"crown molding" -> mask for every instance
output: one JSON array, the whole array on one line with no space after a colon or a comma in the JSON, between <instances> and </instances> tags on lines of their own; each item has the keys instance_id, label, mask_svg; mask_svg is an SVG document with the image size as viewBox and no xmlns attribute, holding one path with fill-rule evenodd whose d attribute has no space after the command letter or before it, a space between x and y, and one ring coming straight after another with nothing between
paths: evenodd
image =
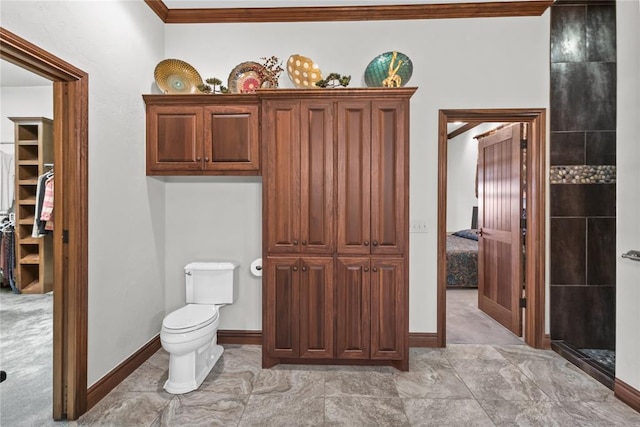
<instances>
[{"instance_id":1,"label":"crown molding","mask_svg":"<svg viewBox=\"0 0 640 427\"><path fill-rule=\"evenodd\" d=\"M179 9L169 9L162 0L143 0L157 15L166 24L212 23L256 23L279 22L326 22L349 21L398 20L412 20L458 18L505 17L524 16L540 16L553 4L554 0L497 2L478 2L438 4L400 5L303 7L243 8Z\"/></svg>"}]
</instances>

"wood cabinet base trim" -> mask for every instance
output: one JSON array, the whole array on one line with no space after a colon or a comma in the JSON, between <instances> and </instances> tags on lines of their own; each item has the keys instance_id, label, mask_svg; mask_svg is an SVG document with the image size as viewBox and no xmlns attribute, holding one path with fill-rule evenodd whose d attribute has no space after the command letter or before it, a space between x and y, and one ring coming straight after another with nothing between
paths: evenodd
<instances>
[{"instance_id":1,"label":"wood cabinet base trim","mask_svg":"<svg viewBox=\"0 0 640 427\"><path fill-rule=\"evenodd\" d=\"M146 361L161 348L160 336L158 335L151 340L132 355L108 373L88 389L87 396L87 410L90 409Z\"/></svg>"},{"instance_id":2,"label":"wood cabinet base trim","mask_svg":"<svg viewBox=\"0 0 640 427\"><path fill-rule=\"evenodd\" d=\"M615 377L614 388L614 395L623 402L628 405L636 411L640 412L640 390L637 389L627 384L621 380Z\"/></svg>"},{"instance_id":3,"label":"wood cabinet base trim","mask_svg":"<svg viewBox=\"0 0 640 427\"><path fill-rule=\"evenodd\" d=\"M438 347L437 333L419 333L415 332L413 333L409 332L409 347L414 347L433 348Z\"/></svg>"},{"instance_id":4,"label":"wood cabinet base trim","mask_svg":"<svg viewBox=\"0 0 640 427\"><path fill-rule=\"evenodd\" d=\"M219 344L228 344L251 345L262 345L262 331L258 330L251 331L247 330L218 330L217 335Z\"/></svg>"},{"instance_id":5,"label":"wood cabinet base trim","mask_svg":"<svg viewBox=\"0 0 640 427\"><path fill-rule=\"evenodd\" d=\"M550 334L545 334L543 339L542 346L543 349L550 350L551 348L551 341Z\"/></svg>"}]
</instances>

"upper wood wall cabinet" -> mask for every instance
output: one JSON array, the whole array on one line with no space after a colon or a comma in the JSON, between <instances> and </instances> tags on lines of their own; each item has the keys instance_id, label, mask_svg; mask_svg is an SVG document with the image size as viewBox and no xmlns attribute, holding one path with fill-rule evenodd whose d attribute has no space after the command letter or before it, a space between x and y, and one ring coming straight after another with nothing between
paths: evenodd
<instances>
[{"instance_id":1,"label":"upper wood wall cabinet","mask_svg":"<svg viewBox=\"0 0 640 427\"><path fill-rule=\"evenodd\" d=\"M147 175L260 175L259 123L259 101L254 95L144 95L147 112Z\"/></svg>"}]
</instances>

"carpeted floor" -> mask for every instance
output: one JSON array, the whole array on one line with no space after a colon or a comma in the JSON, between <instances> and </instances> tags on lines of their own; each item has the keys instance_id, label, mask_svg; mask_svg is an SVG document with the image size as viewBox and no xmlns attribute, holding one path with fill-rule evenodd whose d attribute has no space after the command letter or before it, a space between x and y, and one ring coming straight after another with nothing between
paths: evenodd
<instances>
[{"instance_id":1,"label":"carpeted floor","mask_svg":"<svg viewBox=\"0 0 640 427\"><path fill-rule=\"evenodd\" d=\"M0 293L0 369L7 372L7 379L0 384L0 426L41 426L43 420L52 419L52 378L53 294L28 295L24 294L14 294L7 288L1 288Z\"/></svg>"}]
</instances>

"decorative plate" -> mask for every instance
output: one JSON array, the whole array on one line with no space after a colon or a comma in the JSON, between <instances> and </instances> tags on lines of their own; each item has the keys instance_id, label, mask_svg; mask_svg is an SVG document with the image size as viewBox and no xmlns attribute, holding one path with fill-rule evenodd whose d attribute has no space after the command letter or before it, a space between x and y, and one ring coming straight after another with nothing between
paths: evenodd
<instances>
[{"instance_id":1,"label":"decorative plate","mask_svg":"<svg viewBox=\"0 0 640 427\"><path fill-rule=\"evenodd\" d=\"M406 85L412 75L413 67L411 60L408 56L400 52L394 51L381 54L372 60L368 65L365 70L364 76L366 85L370 87L401 87Z\"/></svg>"},{"instance_id":2,"label":"decorative plate","mask_svg":"<svg viewBox=\"0 0 640 427\"><path fill-rule=\"evenodd\" d=\"M295 54L290 56L287 62L287 70L289 78L297 88L319 88L314 84L322 79L321 71L316 63L309 58L298 54Z\"/></svg>"},{"instance_id":3,"label":"decorative plate","mask_svg":"<svg viewBox=\"0 0 640 427\"><path fill-rule=\"evenodd\" d=\"M154 71L154 76L157 86L163 93L170 94L178 94L199 93L197 86L203 84L201 76L191 65L181 60L175 59L166 59L157 64Z\"/></svg>"},{"instance_id":4,"label":"decorative plate","mask_svg":"<svg viewBox=\"0 0 640 427\"><path fill-rule=\"evenodd\" d=\"M264 85L263 77L266 73L264 66L256 62L248 61L250 62L244 62L236 66L231 72L228 79L228 88L230 93L253 93Z\"/></svg>"}]
</instances>

